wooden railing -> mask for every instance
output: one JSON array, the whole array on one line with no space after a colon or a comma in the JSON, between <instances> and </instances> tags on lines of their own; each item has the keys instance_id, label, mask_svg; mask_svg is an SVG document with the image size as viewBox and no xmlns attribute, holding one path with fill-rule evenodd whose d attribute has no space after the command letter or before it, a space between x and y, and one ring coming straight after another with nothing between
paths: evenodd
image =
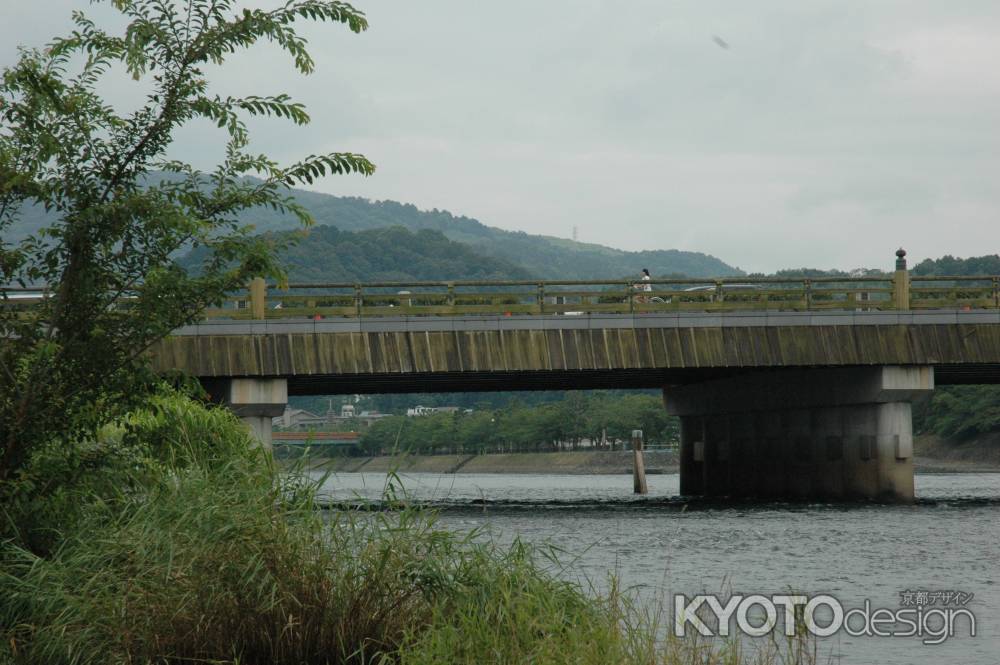
<instances>
[{"instance_id":1,"label":"wooden railing","mask_svg":"<svg viewBox=\"0 0 1000 665\"><path fill-rule=\"evenodd\" d=\"M219 306L205 311L205 319L368 318L394 316L498 315L503 316L551 314L570 315L600 313L631 314L666 312L811 311L884 311L1000 309L1000 276L911 276L906 267L905 251L898 250L895 272L865 277L761 278L614 280L520 281L457 281L354 283L300 283L279 288L256 278L245 291L232 294ZM27 288L0 288L0 307L29 309L49 297L44 287Z\"/></svg>"},{"instance_id":2,"label":"wooden railing","mask_svg":"<svg viewBox=\"0 0 1000 665\"><path fill-rule=\"evenodd\" d=\"M1000 307L1000 277L911 277L905 272L901 275L856 278L830 277L803 279L773 278L682 279L638 281L632 280L389 282L365 284L343 283L314 283L292 284L280 289L257 280L247 291L231 296L222 307L206 311L207 319L358 318L397 316L587 314L614 313L776 311L878 311L944 309L995 309Z\"/></svg>"},{"instance_id":3,"label":"wooden railing","mask_svg":"<svg viewBox=\"0 0 1000 665\"><path fill-rule=\"evenodd\" d=\"M909 309L916 310L941 309L1000 309L1000 276L971 276L951 277L947 276L927 277L912 276L909 292Z\"/></svg>"}]
</instances>

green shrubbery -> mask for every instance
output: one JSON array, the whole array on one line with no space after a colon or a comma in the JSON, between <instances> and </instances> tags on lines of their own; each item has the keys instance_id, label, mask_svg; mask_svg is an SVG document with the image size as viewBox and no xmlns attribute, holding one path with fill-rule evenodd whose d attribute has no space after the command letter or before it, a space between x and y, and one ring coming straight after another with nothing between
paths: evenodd
<instances>
[{"instance_id":1,"label":"green shrubbery","mask_svg":"<svg viewBox=\"0 0 1000 665\"><path fill-rule=\"evenodd\" d=\"M671 641L657 643L655 625L642 619L615 590L603 597L562 579L528 546L518 543L507 549L436 528L433 515L401 506L394 512L321 511L314 500L319 481L297 474L279 475L236 418L223 409L208 408L180 394L157 395L150 406L105 427L93 448L102 450L101 460L54 502L61 508L30 519L35 531L48 533L46 551L38 552L12 532L0 546L0 663L53 664L122 663L538 663L741 663L738 651L693 650ZM5 508L3 518L10 524L26 518Z\"/></svg>"},{"instance_id":2,"label":"green shrubbery","mask_svg":"<svg viewBox=\"0 0 1000 665\"><path fill-rule=\"evenodd\" d=\"M591 600L579 589L544 572L523 545L505 552L435 528L431 516L408 510L390 513L323 513L313 503L314 481L278 476L233 415L174 394L158 396L151 406L105 428L94 448L103 448L105 459L120 457L128 463L100 465L56 502L68 512L50 511L32 520L34 530L49 532L48 551L41 555L11 536L3 545L0 582L0 653L12 663L193 662L288 663L375 662L384 657L405 662L440 662L442 654L454 653L457 662L622 662L628 658L616 603ZM24 515L5 514L15 522Z\"/></svg>"},{"instance_id":3,"label":"green shrubbery","mask_svg":"<svg viewBox=\"0 0 1000 665\"><path fill-rule=\"evenodd\" d=\"M28 663L88 663L198 660L273 663L369 661L425 634L429 625L446 619L445 606L481 582L483 570L514 577L535 575L534 584L550 583L524 560L512 568L484 548L434 529L430 520L417 513L323 515L312 503L313 485L298 477L279 478L236 419L223 409L209 409L178 395L158 396L150 407L105 428L95 445L109 460L118 453L129 463L100 465L57 497L56 504L70 511L50 511L32 520L33 532L49 532L47 552L40 556L28 543L11 538L4 544L0 596L0 625L7 627L2 641L7 657ZM26 516L7 514L12 523Z\"/></svg>"},{"instance_id":4,"label":"green shrubbery","mask_svg":"<svg viewBox=\"0 0 1000 665\"><path fill-rule=\"evenodd\" d=\"M442 663L572 663L602 665L607 663L640 662L638 644L630 639L632 635L620 599L588 597L574 584L555 580L539 572L528 548L516 542L509 552L496 554L476 573L476 581L434 607L429 629L408 632L406 648L400 653L400 662L409 665L430 665Z\"/></svg>"},{"instance_id":5,"label":"green shrubbery","mask_svg":"<svg viewBox=\"0 0 1000 665\"><path fill-rule=\"evenodd\" d=\"M981 434L1000 431L1000 386L992 385L960 385L939 387L928 400L914 407L914 428L919 432L929 432L945 437L964 439Z\"/></svg>"}]
</instances>

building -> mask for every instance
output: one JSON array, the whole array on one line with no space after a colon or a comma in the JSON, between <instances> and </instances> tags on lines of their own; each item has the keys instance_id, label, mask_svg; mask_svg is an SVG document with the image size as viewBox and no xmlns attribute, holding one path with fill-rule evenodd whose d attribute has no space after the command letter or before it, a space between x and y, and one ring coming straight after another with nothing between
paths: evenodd
<instances>
[{"instance_id":1,"label":"building","mask_svg":"<svg viewBox=\"0 0 1000 665\"><path fill-rule=\"evenodd\" d=\"M327 417L318 415L303 409L297 409L286 406L284 413L273 420L273 426L288 430L300 430L321 427L329 424Z\"/></svg>"},{"instance_id":2,"label":"building","mask_svg":"<svg viewBox=\"0 0 1000 665\"><path fill-rule=\"evenodd\" d=\"M422 416L440 413L456 413L460 411L460 407L454 406L428 407L419 405L407 409L406 416L411 417ZM466 410L467 413L472 410Z\"/></svg>"},{"instance_id":3,"label":"building","mask_svg":"<svg viewBox=\"0 0 1000 665\"><path fill-rule=\"evenodd\" d=\"M286 406L284 414L272 420L273 427L288 431L321 430L331 429L347 423L361 427L367 427L383 418L390 417L390 414L383 414L376 411L362 411L358 414L354 405L346 404L342 406L339 415L331 409L321 416L309 411Z\"/></svg>"}]
</instances>

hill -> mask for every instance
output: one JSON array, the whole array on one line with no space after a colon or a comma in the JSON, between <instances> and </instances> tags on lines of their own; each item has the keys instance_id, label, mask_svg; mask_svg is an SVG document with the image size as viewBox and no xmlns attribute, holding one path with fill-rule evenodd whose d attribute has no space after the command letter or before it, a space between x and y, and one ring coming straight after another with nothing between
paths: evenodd
<instances>
[{"instance_id":1,"label":"hill","mask_svg":"<svg viewBox=\"0 0 1000 665\"><path fill-rule=\"evenodd\" d=\"M320 225L305 231L284 231L276 233L301 235L297 243L280 252L279 256L292 282L326 282L429 281L461 278L472 280L514 280L535 278L528 271L512 263L480 254L467 245L450 240L438 231L424 230L413 232L399 226L355 232L344 231L335 227ZM189 268L198 264L203 254L195 252L181 259L181 264Z\"/></svg>"},{"instance_id":2,"label":"hill","mask_svg":"<svg viewBox=\"0 0 1000 665\"><path fill-rule=\"evenodd\" d=\"M296 198L307 207L319 223L333 225L345 230L354 231L398 225L413 231L427 229L439 231L451 240L468 244L483 254L519 265L540 278L553 279L598 279L634 275L645 267L655 275L724 276L742 274L738 270L707 254L674 250L653 250L630 252L599 245L516 231L508 231L485 225L477 220L440 210L423 211L412 205L389 201L374 201L353 197L340 197L296 190ZM295 221L286 217L279 217L262 210L248 213L246 221L263 231L292 228Z\"/></svg>"},{"instance_id":3,"label":"hill","mask_svg":"<svg viewBox=\"0 0 1000 665\"><path fill-rule=\"evenodd\" d=\"M535 277L549 279L606 279L635 275L643 268L648 268L654 275L723 276L743 274L712 255L676 250L653 250L629 252L596 244L582 243L554 237L504 230L488 226L474 219L439 210L424 211L412 205L389 201L374 201L353 197L341 197L295 189L293 194L313 215L318 225L336 226L344 231L361 231L398 226L413 232L424 230L437 231L450 240L468 245L481 255L519 266ZM273 232L299 228L292 216L280 215L264 208L245 212L240 221L254 225L260 232ZM43 209L25 206L16 224L4 231L4 241L16 241L35 232L50 219ZM451 272L450 277L468 277L465 273Z\"/></svg>"}]
</instances>

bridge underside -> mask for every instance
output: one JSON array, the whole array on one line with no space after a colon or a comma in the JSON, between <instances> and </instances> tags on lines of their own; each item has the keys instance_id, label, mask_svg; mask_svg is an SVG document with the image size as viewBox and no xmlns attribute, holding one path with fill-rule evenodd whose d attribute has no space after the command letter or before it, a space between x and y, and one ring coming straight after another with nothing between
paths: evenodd
<instances>
[{"instance_id":1,"label":"bridge underside","mask_svg":"<svg viewBox=\"0 0 1000 665\"><path fill-rule=\"evenodd\" d=\"M289 395L368 394L447 392L527 391L540 390L582 390L636 388L661 388L666 384L694 382L733 375L731 370L682 370L670 371L647 369L622 369L618 370L548 370L492 372L443 372L404 376L396 374L375 374L346 376L288 377Z\"/></svg>"},{"instance_id":2,"label":"bridge underside","mask_svg":"<svg viewBox=\"0 0 1000 665\"><path fill-rule=\"evenodd\" d=\"M677 380L694 378L689 372L635 375L648 382L628 382L613 373L584 373L590 383L562 384L574 388L602 386L602 382L617 378L609 387L662 386L667 410L681 419L681 494L689 495L761 497L786 499L911 501L914 497L912 452L911 401L934 388L934 368L925 366L884 366L880 367L792 368L729 374L703 372L701 379L680 385ZM282 378L203 379L208 390L245 420L262 442L270 443L270 419L282 413L289 394L304 386ZM515 376L507 383L475 384L489 389L524 389L526 384ZM441 386L453 388L470 384L455 383L455 377L442 377ZM329 392L331 387L309 383L303 388ZM412 388L428 390L432 384L412 382ZM555 387L559 383L531 384ZM390 390L400 391L397 383Z\"/></svg>"},{"instance_id":3,"label":"bridge underside","mask_svg":"<svg viewBox=\"0 0 1000 665\"><path fill-rule=\"evenodd\" d=\"M381 374L298 376L287 377L288 395L295 396L348 394L427 393L551 390L587 390L635 388L657 389L670 385L683 385L737 376L752 372L781 371L739 368L701 368L695 369L538 370L514 372L430 372L417 375ZM935 365L935 384L940 385L983 384L1000 383L1000 364L984 365L953 365Z\"/></svg>"},{"instance_id":4,"label":"bridge underside","mask_svg":"<svg viewBox=\"0 0 1000 665\"><path fill-rule=\"evenodd\" d=\"M730 314L722 316L597 316L349 321L223 322L184 329L153 351L154 366L199 377L267 442L271 417L282 411L288 395L621 388L664 388L667 406L682 419L682 491L687 494L758 495L782 498L913 500L910 401L939 383L1000 383L1000 314L973 312L896 313L844 312L823 316L807 313ZM761 401L760 395L782 395L781 402Z\"/></svg>"}]
</instances>

